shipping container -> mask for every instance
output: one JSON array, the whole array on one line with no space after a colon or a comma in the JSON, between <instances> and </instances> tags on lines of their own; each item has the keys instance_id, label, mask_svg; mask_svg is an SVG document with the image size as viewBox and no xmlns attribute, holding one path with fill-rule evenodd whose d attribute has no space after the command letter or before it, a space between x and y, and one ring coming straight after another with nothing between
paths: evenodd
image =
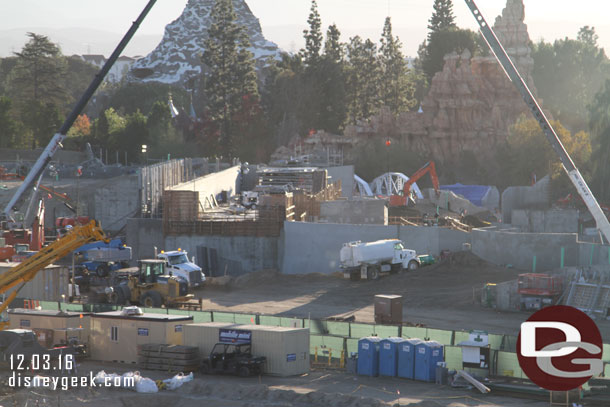
<instances>
[{"instance_id":1,"label":"shipping container","mask_svg":"<svg viewBox=\"0 0 610 407\"><path fill-rule=\"evenodd\" d=\"M380 338L376 337L366 337L360 339L358 343L358 374L375 377L379 375L379 348Z\"/></svg>"},{"instance_id":2,"label":"shipping container","mask_svg":"<svg viewBox=\"0 0 610 407\"><path fill-rule=\"evenodd\" d=\"M379 363L379 374L383 376L397 377L398 357L398 351L401 343L406 340L403 338L396 338L392 337L381 340L380 344Z\"/></svg>"},{"instance_id":3,"label":"shipping container","mask_svg":"<svg viewBox=\"0 0 610 407\"><path fill-rule=\"evenodd\" d=\"M258 325L243 325L217 322L215 323L198 323L185 326L184 345L198 347L202 356L207 358L216 343L223 342L227 343L248 342L252 343L252 353L256 356L263 356L267 358L264 369L264 373L272 375L285 376L297 375L307 373L310 367L309 354L309 329Z\"/></svg>"},{"instance_id":4,"label":"shipping container","mask_svg":"<svg viewBox=\"0 0 610 407\"><path fill-rule=\"evenodd\" d=\"M67 335L59 332L55 333L56 330L77 329L82 329L83 333L74 333L67 337L79 339L79 343L87 345L89 341L91 313L86 313L72 312L16 308L8 310L9 318L9 329L29 329L34 331L39 339L39 343L43 346L49 347L56 344L61 344L62 338L64 341Z\"/></svg>"},{"instance_id":5,"label":"shipping container","mask_svg":"<svg viewBox=\"0 0 610 407\"><path fill-rule=\"evenodd\" d=\"M401 343L398 349L398 366L397 373L398 377L410 379L415 379L415 360L416 346L423 342L422 340L415 338L407 339L402 343Z\"/></svg>"},{"instance_id":6,"label":"shipping container","mask_svg":"<svg viewBox=\"0 0 610 407\"><path fill-rule=\"evenodd\" d=\"M141 315L123 315L121 311L94 313L91 318L91 331L90 336L91 356L94 360L130 363L136 363L138 355L138 345L147 344L159 344L182 345L183 339L183 329L185 325L192 323L194 317L183 315L145 313Z\"/></svg>"},{"instance_id":7,"label":"shipping container","mask_svg":"<svg viewBox=\"0 0 610 407\"><path fill-rule=\"evenodd\" d=\"M18 298L22 298L45 301L65 301L69 296L68 290L69 280L69 271L66 266L50 265L38 272L32 280L25 284L18 294ZM7 272L7 271L21 263L0 263L0 274ZM18 288L16 287L5 292L7 296Z\"/></svg>"},{"instance_id":8,"label":"shipping container","mask_svg":"<svg viewBox=\"0 0 610 407\"><path fill-rule=\"evenodd\" d=\"M439 343L435 341L426 341L416 345L415 364L415 379L418 380L430 382L435 382L436 378L436 370L437 362L441 362L444 361L443 352L443 346Z\"/></svg>"}]
</instances>

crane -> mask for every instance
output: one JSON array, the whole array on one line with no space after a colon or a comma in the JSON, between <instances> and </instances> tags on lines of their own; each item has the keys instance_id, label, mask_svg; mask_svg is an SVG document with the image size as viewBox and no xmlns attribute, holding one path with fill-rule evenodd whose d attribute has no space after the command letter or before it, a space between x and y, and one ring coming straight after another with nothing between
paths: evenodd
<instances>
[{"instance_id":1,"label":"crane","mask_svg":"<svg viewBox=\"0 0 610 407\"><path fill-rule=\"evenodd\" d=\"M429 173L431 177L434 190L435 190L438 195L440 192L439 182L434 161L428 162L414 173L404 185L403 191L403 195L392 195L389 202L390 206L406 206L411 192L411 186L426 174Z\"/></svg>"},{"instance_id":2,"label":"crane","mask_svg":"<svg viewBox=\"0 0 610 407\"><path fill-rule=\"evenodd\" d=\"M601 208L586 182L572 160L544 113L493 31L484 18L473 0L465 0L480 28L481 33L498 61L513 84L519 92L543 131L548 141L559 158L566 173L595 220L598 229L606 240L610 242L610 223Z\"/></svg>"},{"instance_id":3,"label":"crane","mask_svg":"<svg viewBox=\"0 0 610 407\"><path fill-rule=\"evenodd\" d=\"M52 138L49 143L31 169L3 211L0 215L9 220L13 221L12 214L13 208L25 193L27 189L33 186L38 189L43 173L57 150L62 147L62 143L66 137L69 130L90 99L93 95L114 63L119 57L137 30L144 19L156 2L156 0L149 0L147 5L133 24L89 86L68 116L58 131Z\"/></svg>"},{"instance_id":4,"label":"crane","mask_svg":"<svg viewBox=\"0 0 610 407\"><path fill-rule=\"evenodd\" d=\"M0 274L0 295L15 287L20 286L10 294L0 306L0 313L4 312L17 295L19 291L25 284L33 279L38 272L55 261L62 258L83 245L95 241L108 241L102 229L96 221L92 221L85 225L74 227L68 234L45 247L35 254L4 273ZM7 321L0 321L0 330L6 329Z\"/></svg>"}]
</instances>

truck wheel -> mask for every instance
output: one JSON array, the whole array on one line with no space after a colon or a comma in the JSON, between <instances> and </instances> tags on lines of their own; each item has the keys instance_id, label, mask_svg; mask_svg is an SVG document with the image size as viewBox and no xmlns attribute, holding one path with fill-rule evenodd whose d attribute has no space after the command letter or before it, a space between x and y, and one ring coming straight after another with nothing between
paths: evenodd
<instances>
[{"instance_id":1,"label":"truck wheel","mask_svg":"<svg viewBox=\"0 0 610 407\"><path fill-rule=\"evenodd\" d=\"M106 265L101 265L96 268L96 275L102 278L107 276L109 271L108 266Z\"/></svg>"},{"instance_id":2,"label":"truck wheel","mask_svg":"<svg viewBox=\"0 0 610 407\"><path fill-rule=\"evenodd\" d=\"M205 362L203 362L200 367L200 372L203 374L210 374L210 370L211 371L209 363Z\"/></svg>"},{"instance_id":3,"label":"truck wheel","mask_svg":"<svg viewBox=\"0 0 610 407\"><path fill-rule=\"evenodd\" d=\"M418 262L414 260L411 260L408 264L408 270L411 271L417 270L419 266Z\"/></svg>"},{"instance_id":4,"label":"truck wheel","mask_svg":"<svg viewBox=\"0 0 610 407\"><path fill-rule=\"evenodd\" d=\"M140 302L144 307L149 308L157 308L161 307L162 303L162 297L160 293L156 291L152 290L144 293L141 297Z\"/></svg>"},{"instance_id":5,"label":"truck wheel","mask_svg":"<svg viewBox=\"0 0 610 407\"><path fill-rule=\"evenodd\" d=\"M242 377L246 377L250 376L250 369L246 366L241 366L238 371L238 375Z\"/></svg>"},{"instance_id":6,"label":"truck wheel","mask_svg":"<svg viewBox=\"0 0 610 407\"><path fill-rule=\"evenodd\" d=\"M379 271L377 267L370 267L367 271L367 279L370 280L375 280L379 279Z\"/></svg>"},{"instance_id":7,"label":"truck wheel","mask_svg":"<svg viewBox=\"0 0 610 407\"><path fill-rule=\"evenodd\" d=\"M118 305L124 305L126 300L125 295L121 287L117 286L115 286L114 288L113 286L113 291L110 295L109 297L109 301L111 304Z\"/></svg>"}]
</instances>

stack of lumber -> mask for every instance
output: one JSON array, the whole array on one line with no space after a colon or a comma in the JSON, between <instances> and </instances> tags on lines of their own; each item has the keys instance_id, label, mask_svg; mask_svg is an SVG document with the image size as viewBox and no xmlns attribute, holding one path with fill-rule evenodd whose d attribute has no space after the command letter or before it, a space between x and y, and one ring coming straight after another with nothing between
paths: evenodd
<instances>
[{"instance_id":1,"label":"stack of lumber","mask_svg":"<svg viewBox=\"0 0 610 407\"><path fill-rule=\"evenodd\" d=\"M161 370L171 372L188 372L198 370L200 365L200 360L198 348L190 346L159 344L144 344L138 346L138 363L142 369Z\"/></svg>"}]
</instances>

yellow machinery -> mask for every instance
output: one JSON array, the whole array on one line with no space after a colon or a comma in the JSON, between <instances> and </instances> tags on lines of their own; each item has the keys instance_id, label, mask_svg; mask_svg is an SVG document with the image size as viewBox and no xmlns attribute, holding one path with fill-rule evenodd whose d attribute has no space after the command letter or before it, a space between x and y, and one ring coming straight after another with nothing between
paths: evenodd
<instances>
[{"instance_id":1,"label":"yellow machinery","mask_svg":"<svg viewBox=\"0 0 610 407\"><path fill-rule=\"evenodd\" d=\"M149 308L153 307L157 308L163 305L167 307L179 305L192 299L194 294L188 294L188 282L181 277L171 275L171 272L167 272L165 259L150 259L148 260L139 260L137 269L135 268L127 269L134 272L129 273L126 281L113 287L109 298L110 302L116 305L123 305L129 302Z\"/></svg>"},{"instance_id":2,"label":"yellow machinery","mask_svg":"<svg viewBox=\"0 0 610 407\"><path fill-rule=\"evenodd\" d=\"M74 227L68 234L47 246L42 248L39 252L23 261L23 262L4 273L0 274L0 294L5 293L12 288L18 285L20 286L12 292L0 306L0 313L5 314L6 309L17 295L19 291L25 284L33 279L38 272L55 261L67 255L84 244L101 240L107 240L102 229L94 220L85 225ZM4 329L9 325L5 317L0 322L0 330Z\"/></svg>"}]
</instances>

